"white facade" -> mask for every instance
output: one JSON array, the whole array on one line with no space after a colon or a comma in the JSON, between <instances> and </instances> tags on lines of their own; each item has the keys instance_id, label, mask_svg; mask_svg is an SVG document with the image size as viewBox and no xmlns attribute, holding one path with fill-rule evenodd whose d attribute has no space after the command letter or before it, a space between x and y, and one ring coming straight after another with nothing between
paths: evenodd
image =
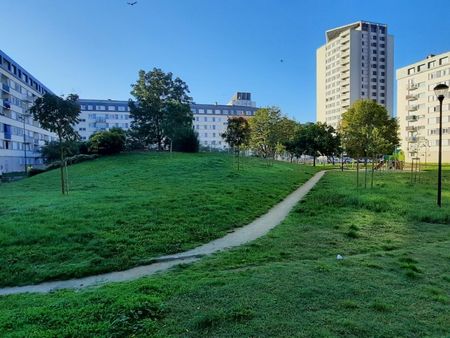
<instances>
[{"instance_id":1,"label":"white facade","mask_svg":"<svg viewBox=\"0 0 450 338\"><path fill-rule=\"evenodd\" d=\"M226 131L229 118L239 116L252 117L257 109L255 104L251 99L251 93L237 93L229 103L240 103L240 105L234 104L223 105L213 104L191 104L191 110L193 114L193 128L197 132L201 147L211 149L224 149L229 148L220 135ZM94 133L98 131L107 130L116 127L127 130L131 127L132 119L129 112L128 101L104 100L97 100L79 99L81 110L80 121L76 128L82 139L87 140Z\"/></svg>"},{"instance_id":2,"label":"white facade","mask_svg":"<svg viewBox=\"0 0 450 338\"><path fill-rule=\"evenodd\" d=\"M120 128L127 131L131 126L132 119L130 117L128 103L127 101L107 100L96 100L80 99L79 102L81 112L79 118L80 122L76 125L76 130L79 134L82 140L87 140L94 133L98 131L108 130L114 127Z\"/></svg>"},{"instance_id":3,"label":"white facade","mask_svg":"<svg viewBox=\"0 0 450 338\"><path fill-rule=\"evenodd\" d=\"M401 146L406 156L406 160L411 161L414 157L422 162L437 163L438 157L439 115L439 102L433 90L437 84L444 83L450 86L450 52L437 55L431 55L425 59L397 70L397 115L400 126ZM443 135L442 140L443 162L450 163L450 94L443 100Z\"/></svg>"},{"instance_id":4,"label":"white facade","mask_svg":"<svg viewBox=\"0 0 450 338\"><path fill-rule=\"evenodd\" d=\"M341 116L350 106L355 101L361 99L371 99L386 107L389 113L393 115L393 60L394 46L393 37L387 33L387 25L362 21L333 29L326 32L326 44L318 49L316 55L316 121L324 122L336 128L339 123Z\"/></svg>"},{"instance_id":5,"label":"white facade","mask_svg":"<svg viewBox=\"0 0 450 338\"><path fill-rule=\"evenodd\" d=\"M40 96L50 91L9 57L0 50L0 80L1 84L0 111L0 168L3 173L24 171L27 165L36 166L41 166L43 163L40 153L40 148L45 142L54 140L56 136L40 127L39 123L35 121L30 117L29 110L35 98Z\"/></svg>"}]
</instances>

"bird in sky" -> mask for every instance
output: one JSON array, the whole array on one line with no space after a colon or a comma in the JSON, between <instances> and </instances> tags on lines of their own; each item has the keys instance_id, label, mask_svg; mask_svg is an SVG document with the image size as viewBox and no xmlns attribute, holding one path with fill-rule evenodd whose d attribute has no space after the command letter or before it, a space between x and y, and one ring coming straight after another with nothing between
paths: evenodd
<instances>
[{"instance_id":1,"label":"bird in sky","mask_svg":"<svg viewBox=\"0 0 450 338\"><path fill-rule=\"evenodd\" d=\"M281 61L279 62L284 63L284 60L282 59L279 60Z\"/></svg>"},{"instance_id":2,"label":"bird in sky","mask_svg":"<svg viewBox=\"0 0 450 338\"><path fill-rule=\"evenodd\" d=\"M135 2L127 2L128 5L132 6L136 5L138 1L133 1Z\"/></svg>"}]
</instances>

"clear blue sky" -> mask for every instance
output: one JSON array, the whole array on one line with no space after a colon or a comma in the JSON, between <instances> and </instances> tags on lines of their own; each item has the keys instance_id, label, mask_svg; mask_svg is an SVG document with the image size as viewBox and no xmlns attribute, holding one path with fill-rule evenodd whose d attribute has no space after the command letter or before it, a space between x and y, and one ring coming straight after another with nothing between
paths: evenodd
<instances>
[{"instance_id":1,"label":"clear blue sky","mask_svg":"<svg viewBox=\"0 0 450 338\"><path fill-rule=\"evenodd\" d=\"M138 70L159 67L180 77L188 84L195 103L226 103L235 91L250 91L259 106L277 105L286 113L300 121L315 121L315 51L325 41L324 33L328 29L360 20L366 20L388 24L389 33L395 36L395 69L416 61L431 53L436 54L450 50L450 1L431 2L398 0L359 1L339 0L139 0L135 6L128 6L125 0L0 0L3 30L0 47L57 94L76 92L83 98L129 99L130 84L136 80Z\"/></svg>"}]
</instances>

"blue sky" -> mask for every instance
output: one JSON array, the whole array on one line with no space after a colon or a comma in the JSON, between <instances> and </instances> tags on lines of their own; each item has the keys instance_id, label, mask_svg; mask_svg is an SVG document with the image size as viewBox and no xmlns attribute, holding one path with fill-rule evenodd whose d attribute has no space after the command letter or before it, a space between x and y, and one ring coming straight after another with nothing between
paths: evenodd
<instances>
[{"instance_id":1,"label":"blue sky","mask_svg":"<svg viewBox=\"0 0 450 338\"><path fill-rule=\"evenodd\" d=\"M159 67L180 77L188 84L195 103L226 103L235 91L250 91L259 106L276 105L285 113L303 122L315 120L315 50L325 42L325 30L363 19L388 24L389 33L395 36L395 69L415 62L431 53L436 54L450 50L450 27L449 22L450 2L443 1L435 2L396 0L385 1L255 0L139 0L135 6L128 6L125 0L0 0L2 11L2 23L3 31L0 48L23 66L57 94L78 93L82 98L129 99L130 85L136 80L138 70Z\"/></svg>"}]
</instances>

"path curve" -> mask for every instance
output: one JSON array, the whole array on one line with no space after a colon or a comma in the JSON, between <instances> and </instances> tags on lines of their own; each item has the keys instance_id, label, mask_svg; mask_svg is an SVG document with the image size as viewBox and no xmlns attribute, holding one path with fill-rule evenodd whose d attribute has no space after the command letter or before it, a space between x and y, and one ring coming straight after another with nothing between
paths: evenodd
<instances>
[{"instance_id":1,"label":"path curve","mask_svg":"<svg viewBox=\"0 0 450 338\"><path fill-rule=\"evenodd\" d=\"M162 256L154 260L154 263L133 268L126 270L107 273L97 275L62 281L51 281L33 285L14 287L0 288L0 295L5 295L25 293L46 293L61 289L79 289L91 286L96 286L112 282L120 282L133 280L167 270L177 265L191 263L198 260L202 257L220 251L239 246L254 240L264 235L283 221L295 205L311 190L324 174L324 171L320 171L282 201L273 207L265 214L246 226L239 228L223 237L182 253L172 255Z\"/></svg>"}]
</instances>

